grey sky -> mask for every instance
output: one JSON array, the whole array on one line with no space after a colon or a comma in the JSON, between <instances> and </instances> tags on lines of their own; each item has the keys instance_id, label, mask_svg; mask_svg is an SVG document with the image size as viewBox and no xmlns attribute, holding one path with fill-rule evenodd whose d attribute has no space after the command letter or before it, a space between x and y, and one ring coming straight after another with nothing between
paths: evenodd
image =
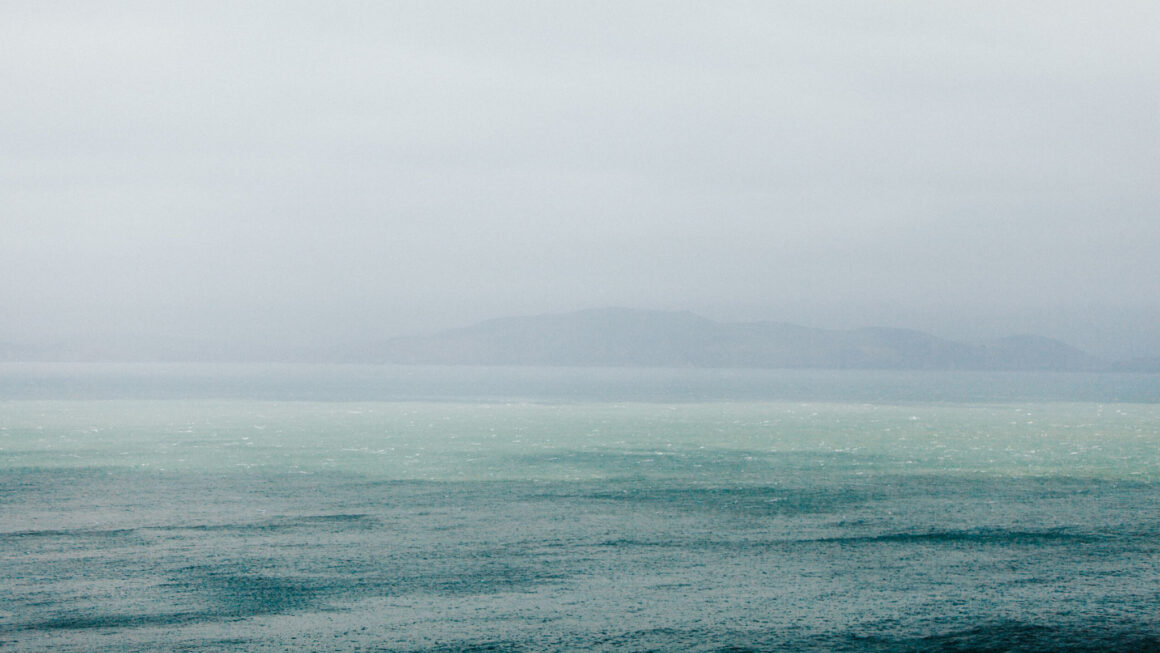
<instances>
[{"instance_id":1,"label":"grey sky","mask_svg":"<svg viewBox=\"0 0 1160 653\"><path fill-rule=\"evenodd\" d=\"M164 337L294 345L366 340L496 316L612 305L689 309L720 318L789 320L824 326L889 324L929 329L953 337L1031 330L1126 354L1160 345L1160 113L1160 6L1153 2L802 2L767 3L4 2L0 19L0 340Z\"/></svg>"}]
</instances>

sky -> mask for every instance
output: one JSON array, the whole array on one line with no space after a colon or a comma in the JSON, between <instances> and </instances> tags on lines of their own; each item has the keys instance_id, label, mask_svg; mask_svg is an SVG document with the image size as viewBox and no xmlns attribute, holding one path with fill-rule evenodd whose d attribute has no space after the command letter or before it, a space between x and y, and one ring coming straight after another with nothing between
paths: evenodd
<instances>
[{"instance_id":1,"label":"sky","mask_svg":"<svg viewBox=\"0 0 1160 653\"><path fill-rule=\"evenodd\" d=\"M1153 2L824 2L19 2L0 3L0 343L198 343L238 351L370 343L396 335L460 326L491 317L617 306L693 311L721 320L773 320L836 328L879 325L917 328L960 339L1036 331L1111 356L1160 354L1160 4Z\"/></svg>"}]
</instances>

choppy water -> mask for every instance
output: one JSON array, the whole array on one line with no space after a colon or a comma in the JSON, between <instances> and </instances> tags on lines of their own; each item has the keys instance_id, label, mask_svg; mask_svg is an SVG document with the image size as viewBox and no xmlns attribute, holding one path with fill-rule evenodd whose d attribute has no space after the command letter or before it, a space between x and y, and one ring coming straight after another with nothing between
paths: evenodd
<instances>
[{"instance_id":1,"label":"choppy water","mask_svg":"<svg viewBox=\"0 0 1160 653\"><path fill-rule=\"evenodd\" d=\"M380 385L372 401L302 401L309 373L281 383L205 375L194 383L151 368L0 369L0 646L14 650L1160 650L1160 403L1105 400L1103 391L1148 396L1148 377L1096 377L1080 395L965 389L981 385L979 376L895 375L893 391L876 377L779 376L781 386L743 384L745 393L714 386L697 373L660 375L661 382L600 371L636 392L631 401L591 395L617 392L582 375L569 381L567 371L533 373L534 383L501 380L473 399L457 375L420 402ZM332 393L351 380L328 368L314 392ZM899 394L899 387L950 397L867 400L873 393ZM828 386L819 401L783 390L787 387ZM164 400L131 379L155 378ZM1084 375L1057 379L1056 384L1082 389Z\"/></svg>"}]
</instances>

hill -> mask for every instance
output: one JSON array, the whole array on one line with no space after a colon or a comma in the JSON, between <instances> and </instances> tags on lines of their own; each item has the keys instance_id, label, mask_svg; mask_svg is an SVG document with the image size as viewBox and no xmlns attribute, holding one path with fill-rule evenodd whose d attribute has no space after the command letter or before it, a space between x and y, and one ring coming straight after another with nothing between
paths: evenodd
<instances>
[{"instance_id":1,"label":"hill","mask_svg":"<svg viewBox=\"0 0 1160 653\"><path fill-rule=\"evenodd\" d=\"M691 313L608 308L561 314L493 319L471 326L430 335L395 338L358 358L382 363L464 365L622 366L853 369L1090 370L1103 368L1102 362L1065 343L1039 336L1023 335L972 343L955 342L914 330L878 327L849 330L819 329L777 322L719 323Z\"/></svg>"}]
</instances>

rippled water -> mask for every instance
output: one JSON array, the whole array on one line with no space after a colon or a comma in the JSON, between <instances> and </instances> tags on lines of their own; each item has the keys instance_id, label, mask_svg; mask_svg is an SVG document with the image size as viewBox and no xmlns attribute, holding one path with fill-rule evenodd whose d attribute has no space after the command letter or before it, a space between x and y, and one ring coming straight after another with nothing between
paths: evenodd
<instances>
[{"instance_id":1,"label":"rippled water","mask_svg":"<svg viewBox=\"0 0 1160 653\"><path fill-rule=\"evenodd\" d=\"M271 400L254 396L141 399L138 392L100 386L118 399L32 397L27 387L0 406L0 646L14 650L609 650L1152 650L1160 648L1160 404L1032 399L875 401L746 395L742 401L661 398L657 401L483 399L336 401Z\"/></svg>"}]
</instances>

